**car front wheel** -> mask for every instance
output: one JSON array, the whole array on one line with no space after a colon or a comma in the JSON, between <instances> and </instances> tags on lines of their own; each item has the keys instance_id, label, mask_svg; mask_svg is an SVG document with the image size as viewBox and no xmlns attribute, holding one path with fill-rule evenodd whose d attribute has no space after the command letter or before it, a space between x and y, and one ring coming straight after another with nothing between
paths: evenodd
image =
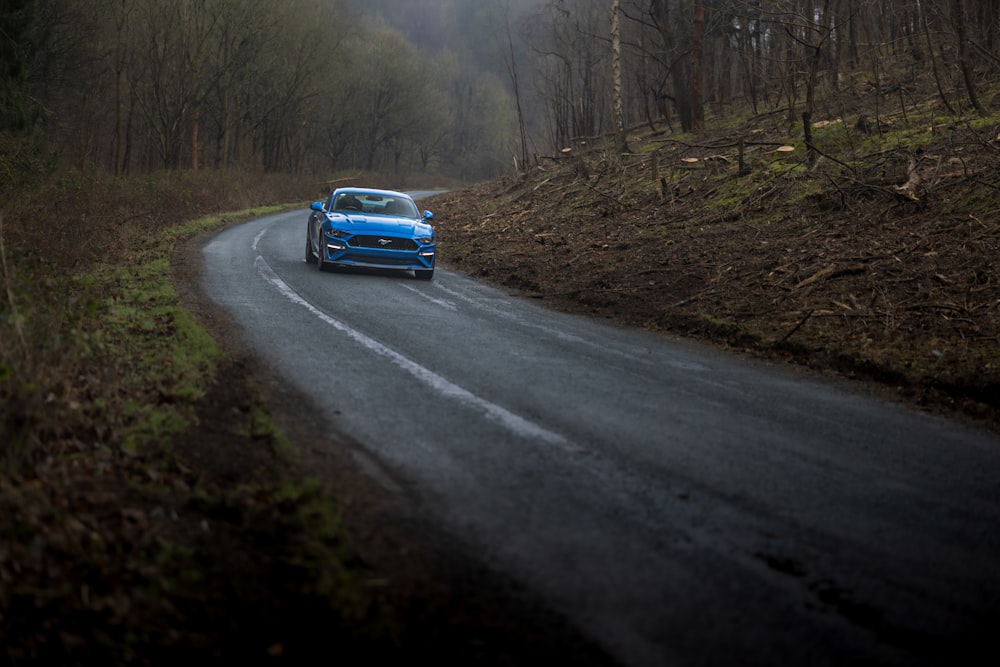
<instances>
[{"instance_id":1,"label":"car front wheel","mask_svg":"<svg viewBox=\"0 0 1000 667\"><path fill-rule=\"evenodd\" d=\"M305 246L305 252L304 257L306 262L310 264L316 262L316 257L312 249L311 239L308 230L307 231Z\"/></svg>"},{"instance_id":2,"label":"car front wheel","mask_svg":"<svg viewBox=\"0 0 1000 667\"><path fill-rule=\"evenodd\" d=\"M322 231L320 231L319 240L317 251L317 259L316 261L319 271L323 272L328 271L331 265L326 260L326 251L324 247L324 235Z\"/></svg>"}]
</instances>

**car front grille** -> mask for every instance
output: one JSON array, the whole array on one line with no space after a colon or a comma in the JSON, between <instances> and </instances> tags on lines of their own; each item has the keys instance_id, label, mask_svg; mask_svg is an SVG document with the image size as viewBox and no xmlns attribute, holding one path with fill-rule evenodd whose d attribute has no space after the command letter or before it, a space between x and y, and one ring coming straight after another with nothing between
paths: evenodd
<instances>
[{"instance_id":1,"label":"car front grille","mask_svg":"<svg viewBox=\"0 0 1000 667\"><path fill-rule=\"evenodd\" d=\"M350 245L361 248L369 248L389 250L396 250L410 251L418 249L418 245L413 239L400 238L388 236L358 235L350 239Z\"/></svg>"},{"instance_id":2,"label":"car front grille","mask_svg":"<svg viewBox=\"0 0 1000 667\"><path fill-rule=\"evenodd\" d=\"M352 254L347 254L339 259L354 263L385 267L394 266L411 266L417 263L412 257L408 258L404 257L375 257Z\"/></svg>"}]
</instances>

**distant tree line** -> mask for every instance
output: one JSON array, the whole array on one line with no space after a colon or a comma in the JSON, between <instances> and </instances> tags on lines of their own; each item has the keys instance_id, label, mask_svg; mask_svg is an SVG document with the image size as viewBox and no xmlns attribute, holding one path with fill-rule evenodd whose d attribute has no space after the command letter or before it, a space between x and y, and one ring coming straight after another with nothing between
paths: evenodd
<instances>
[{"instance_id":1,"label":"distant tree line","mask_svg":"<svg viewBox=\"0 0 1000 667\"><path fill-rule=\"evenodd\" d=\"M350 169L402 174L431 172L478 180L508 169L527 153L559 149L581 138L610 134L624 124L695 133L706 125L706 114L722 117L734 110L782 114L808 131L810 118L850 113L852 101L875 93L888 105L906 103L916 76L933 76L941 103L951 112L988 110L987 84L1000 68L1000 0L367 0L1 0L0 5L0 191L44 141L67 165L116 174L140 174L159 170L239 167L321 175Z\"/></svg>"},{"instance_id":2,"label":"distant tree line","mask_svg":"<svg viewBox=\"0 0 1000 667\"><path fill-rule=\"evenodd\" d=\"M348 169L399 172L430 170L481 177L494 174L512 131L513 113L503 80L465 66L459 54L442 49L432 52L415 45L396 29L363 13L361 3L345 0L19 0L14 12L5 0L1 98L4 126L12 130L19 116L30 115L32 124L70 165L118 174L146 173L154 170L241 167L322 174Z\"/></svg>"}]
</instances>

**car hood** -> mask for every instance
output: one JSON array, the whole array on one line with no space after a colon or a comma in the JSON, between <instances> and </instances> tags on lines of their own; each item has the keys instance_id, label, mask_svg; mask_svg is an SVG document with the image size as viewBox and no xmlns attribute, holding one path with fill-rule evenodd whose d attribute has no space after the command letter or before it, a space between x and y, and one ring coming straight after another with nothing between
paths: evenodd
<instances>
[{"instance_id":1,"label":"car hood","mask_svg":"<svg viewBox=\"0 0 1000 667\"><path fill-rule=\"evenodd\" d=\"M371 216L363 214L334 214L329 216L331 223L339 228L355 233L389 233L417 235L431 235L432 227L425 222L403 217Z\"/></svg>"}]
</instances>

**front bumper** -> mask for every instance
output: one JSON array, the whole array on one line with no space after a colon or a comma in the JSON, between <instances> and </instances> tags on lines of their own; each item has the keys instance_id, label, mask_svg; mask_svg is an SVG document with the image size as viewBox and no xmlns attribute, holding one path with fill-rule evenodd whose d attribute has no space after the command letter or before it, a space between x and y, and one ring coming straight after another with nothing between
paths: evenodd
<instances>
[{"instance_id":1,"label":"front bumper","mask_svg":"<svg viewBox=\"0 0 1000 667\"><path fill-rule=\"evenodd\" d=\"M325 252L325 261L336 265L388 269L403 269L425 270L434 268L436 249L436 244L420 244L412 239L390 239L392 248L366 247L365 242L361 241L362 245L352 244L357 239L331 237L324 234L321 252Z\"/></svg>"}]
</instances>

